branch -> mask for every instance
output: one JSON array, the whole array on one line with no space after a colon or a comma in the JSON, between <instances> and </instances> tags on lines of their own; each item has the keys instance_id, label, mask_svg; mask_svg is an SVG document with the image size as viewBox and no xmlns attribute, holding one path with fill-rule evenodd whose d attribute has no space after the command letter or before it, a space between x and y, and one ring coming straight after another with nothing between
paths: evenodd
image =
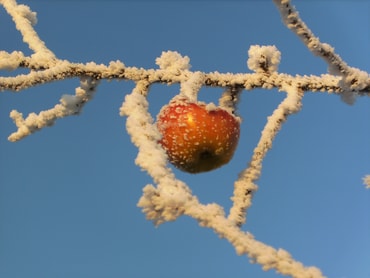
<instances>
[{"instance_id":1,"label":"branch","mask_svg":"<svg viewBox=\"0 0 370 278\"><path fill-rule=\"evenodd\" d=\"M38 113L40 114L30 113L25 120L22 113L15 110L11 111L10 115L18 129L8 137L8 140L14 142L19 140L45 127L52 126L58 118L63 118L72 115L77 115L81 112L84 105L93 98L98 81L87 77L80 77L80 87L76 88L75 95L63 95L59 104L56 105L51 109Z\"/></svg>"},{"instance_id":2,"label":"branch","mask_svg":"<svg viewBox=\"0 0 370 278\"><path fill-rule=\"evenodd\" d=\"M328 65L329 69L329 73L341 76L342 78L339 84L345 94L343 95L342 99L347 102L353 103L355 95L354 92L369 92L370 84L369 74L356 68L348 66L334 50L334 48L327 43L320 42L319 38L313 34L313 33L301 19L298 13L294 7L290 2L290 0L273 0L281 14L283 21L288 28L298 36L313 54L322 58Z\"/></svg>"},{"instance_id":3,"label":"branch","mask_svg":"<svg viewBox=\"0 0 370 278\"><path fill-rule=\"evenodd\" d=\"M2 4L7 12L12 18L15 24L16 28L21 33L24 42L28 44L29 48L35 52L32 58L36 58L38 64L44 64L52 65L55 58L53 52L48 49L43 41L39 37L37 33L33 27L37 22L36 12L32 12L28 6L20 4L18 5L15 0L0 0L0 4Z\"/></svg>"},{"instance_id":4,"label":"branch","mask_svg":"<svg viewBox=\"0 0 370 278\"><path fill-rule=\"evenodd\" d=\"M63 60L57 60L54 66L50 67L45 65L42 70L32 71L28 74L19 75L15 77L0 77L0 91L13 91L17 92L37 85L61 80L83 76L88 76L96 80L105 79L121 79L135 81L146 80L151 83L163 83L172 84L184 82L184 76L181 71L174 73L164 69L146 69L134 67L127 67L120 61L113 61L106 65L102 64L98 65L92 62L84 64L80 63L73 63ZM248 90L256 88L263 88L267 89L276 88L280 88L283 81L286 83L295 83L297 87L306 92L317 92L342 93L344 90L341 85L341 78L325 74L318 76L311 75L307 76L296 75L294 76L282 73L275 73L267 74L264 72L250 73L227 73L212 72L208 73L203 73L204 77L204 81L203 86L220 87L228 87L243 88ZM19 52L7 53L4 51L0 51L0 69L15 69L19 67L27 65L30 69L34 69L38 63L32 57L23 57ZM369 84L360 90L350 89L362 95L370 96L370 77L366 80Z\"/></svg>"},{"instance_id":5,"label":"branch","mask_svg":"<svg viewBox=\"0 0 370 278\"><path fill-rule=\"evenodd\" d=\"M98 84L98 80L105 79L109 80L113 79L137 81L145 80L148 84L159 83L173 84L178 83L182 84L182 88L186 88L187 80L197 79L197 88L204 86L231 88L235 90L261 88L269 89L274 88L280 89L287 85L294 84L294 87L304 92L311 91L316 91L340 94L344 91L341 85L341 78L330 75L312 76L293 76L273 71L266 71L266 63L272 63L268 57L269 62L259 60L267 58L268 53L266 48L263 53L259 53L255 58L251 52L251 57L248 61L252 69L256 69L256 73L239 73L235 74L214 72L210 73L192 72L185 68L179 67L174 70L159 64L161 68L156 70L131 67L127 67L120 61L110 62L108 66L102 64L98 65L92 62L84 64L58 60L51 66L47 64L42 67L31 57L25 57L19 52L8 53L4 51L0 52L0 69L12 70L22 66L28 66L32 71L28 74L11 77L0 77L0 90L18 91L41 84L69 78L87 78L94 80L94 92ZM38 114L32 113L24 120L22 114L15 111L11 111L11 116L19 129L9 137L9 141L17 141L47 126L53 125L56 119L80 113L83 106L77 103L78 108L77 112L63 106L63 102L48 110L43 111ZM179 61L183 63L182 59L189 61L187 57L183 57L176 52L165 52L157 59ZM367 87L358 92L364 95L370 95ZM264 47L251 46L255 50ZM267 50L277 52L276 48ZM258 63L262 70L258 70ZM258 60L257 65L253 60Z\"/></svg>"},{"instance_id":6,"label":"branch","mask_svg":"<svg viewBox=\"0 0 370 278\"><path fill-rule=\"evenodd\" d=\"M250 258L252 263L259 263L264 271L274 269L280 274L298 278L304 277L311 278L325 278L318 268L314 267L306 267L301 263L294 260L288 252L282 249L277 250L255 239L251 233L241 231L239 227L234 225L234 223L224 217L223 212L218 206L212 204L205 206L193 202L190 207L189 204L185 210L185 214L190 216L198 221L201 226L212 228L221 238L226 238L234 247L239 256L245 254Z\"/></svg>"},{"instance_id":7,"label":"branch","mask_svg":"<svg viewBox=\"0 0 370 278\"><path fill-rule=\"evenodd\" d=\"M175 178L171 169L166 166L167 162L166 154L158 143L159 135L153 120L148 111L149 102L145 99L149 89L147 81L142 81L137 83L131 94L127 95L121 110L121 115L127 116L126 126L134 144L138 147L139 152L135 163L150 174L157 186L149 185L144 187L143 194L138 203L148 219L153 221L156 226L164 222L176 220L180 215L187 215L197 220L201 226L213 229L220 237L225 238L233 245L239 255L246 254L252 261L261 265L264 270L274 269L281 274L296 277L311 277L320 278L324 277L317 267L306 267L301 263L294 260L288 252L282 249L277 250L257 240L249 233L242 232L233 220L226 218L223 208L216 204L201 205L195 196L191 194L190 188L183 182ZM287 113L296 112L300 106L300 99L296 97L295 90L288 90L287 100L278 107Z\"/></svg>"},{"instance_id":8,"label":"branch","mask_svg":"<svg viewBox=\"0 0 370 278\"><path fill-rule=\"evenodd\" d=\"M262 131L260 139L254 151L248 167L240 174L238 179L234 185L234 194L232 198L233 204L228 217L230 221L231 221L240 227L246 220L246 210L251 206L253 194L258 188L255 182L260 177L262 169L262 162L267 153L272 147L272 143L285 121L287 120L288 116L299 111L302 105L303 91L300 89L293 86L295 85L282 84L283 89L287 92L286 98L281 102L277 108L267 120L266 124Z\"/></svg>"},{"instance_id":9,"label":"branch","mask_svg":"<svg viewBox=\"0 0 370 278\"><path fill-rule=\"evenodd\" d=\"M328 63L330 75L310 76L290 75L277 72L281 56L275 46L253 46L249 49L247 65L253 73L244 73L194 72L190 71L190 59L172 51L164 52L155 60L160 69L148 69L126 66L120 61L113 61L106 65L91 62L84 64L57 59L38 36L32 26L37 22L36 14L24 5L18 5L15 0L0 0L1 3L13 19L25 42L34 53L27 58L22 52L16 51L10 53L0 50L0 70L28 69L29 73L12 77L0 77L0 91L12 91L17 92L40 84L71 78L80 78L80 84L73 95L63 95L59 103L49 110L29 114L25 119L20 112L13 110L10 114L18 130L9 136L9 141L17 141L45 127L53 125L57 119L80 113L84 105L93 98L100 80L105 79L131 80L137 84L131 93L127 95L120 109L120 116L127 116L126 127L133 143L139 149L135 163L151 176L156 186L146 185L143 189L143 194L138 203L148 219L158 225L167 221L173 221L182 215L188 215L197 220L201 226L209 227L232 244L239 255L246 254L255 262L261 264L264 270L274 269L281 274L296 277L324 277L316 267L304 267L301 263L294 260L289 253L281 249L277 250L254 239L252 235L241 230L241 225L246 222L247 209L251 206L253 194L258 188L256 182L261 174L263 159L272 147L272 143L288 116L300 110L304 93L315 91L340 94L347 103L357 96L370 96L370 74L348 66L336 53L331 46L320 42L303 22L289 0L274 0L287 26L298 35L309 49ZM218 102L222 106L234 113L239 96L243 89L250 90L257 88L271 89L276 88L288 94L268 118L260 138L246 169L242 171L234 185L233 205L227 217L223 208L216 204L201 204L185 183L177 178L167 163L166 153L158 143L160 135L151 115L148 111L149 104L146 97L153 83L180 84L180 93L196 102L199 90L204 86L221 87L226 89ZM367 175L363 182L370 188L370 179Z\"/></svg>"}]
</instances>

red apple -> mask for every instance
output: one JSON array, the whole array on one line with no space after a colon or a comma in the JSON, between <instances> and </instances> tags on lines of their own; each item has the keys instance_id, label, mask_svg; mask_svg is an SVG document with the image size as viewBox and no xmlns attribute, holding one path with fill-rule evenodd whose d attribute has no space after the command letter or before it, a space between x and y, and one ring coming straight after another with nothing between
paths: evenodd
<instances>
[{"instance_id":1,"label":"red apple","mask_svg":"<svg viewBox=\"0 0 370 278\"><path fill-rule=\"evenodd\" d=\"M173 100L167 105L163 107L157 117L157 127L162 136L159 142L166 151L170 162L180 170L191 173L197 173L209 171L220 167L229 162L232 157L237 146L240 135L240 118L221 108L199 102L195 103L184 100Z\"/></svg>"}]
</instances>

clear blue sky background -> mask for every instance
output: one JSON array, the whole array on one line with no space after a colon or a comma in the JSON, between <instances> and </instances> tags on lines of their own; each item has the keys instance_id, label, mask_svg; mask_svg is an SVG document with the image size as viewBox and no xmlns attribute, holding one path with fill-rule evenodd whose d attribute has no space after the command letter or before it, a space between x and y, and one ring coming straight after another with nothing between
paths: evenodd
<instances>
[{"instance_id":1,"label":"clear blue sky background","mask_svg":"<svg viewBox=\"0 0 370 278\"><path fill-rule=\"evenodd\" d=\"M134 87L132 82L102 81L94 100L87 105L81 115L60 120L55 125L16 143L7 142L7 136L16 130L8 114L14 108L26 115L53 107L63 94L73 94L80 81L74 79L36 87L19 93L0 93L0 278L131 278L154 277L168 278L209 277L219 278L230 277L281 277L272 271L263 272L259 265L251 265L245 256L238 257L229 243L210 230L202 228L192 219L184 217L156 228L148 221L136 205L143 187L152 180L133 163L137 152L125 131L125 119L119 116L118 111L124 97ZM244 228L254 234L256 238L277 248L284 248L306 265L317 265L327 277L346 278L370 278L370 193L362 183L362 178L370 172L370 98L360 98L353 107L343 103L338 96L324 93L306 93L303 110L299 114L291 116L274 142L274 146L264 162L263 174ZM309 52L301 42L282 23L276 8L271 1L52 1L24 0L38 15L37 31L46 44L59 58L77 62L93 61L106 64L117 59L129 66L152 68L162 51L175 50L190 57L193 70L229 72L249 72L246 66L247 54L250 44L275 45L283 53L279 71L291 74L326 74L326 64ZM348 64L370 72L370 5L368 1L294 1L302 17L321 40L332 44ZM196 176L175 171L204 203L217 202L229 210L235 177L247 164L267 117L285 95L274 90L243 91L239 112L243 119L240 143L232 163L216 171ZM20 50L30 54L9 16L0 7L0 50ZM179 86L154 85L149 98L153 115L178 92ZM206 101L217 101L221 89L202 89L199 98Z\"/></svg>"}]
</instances>

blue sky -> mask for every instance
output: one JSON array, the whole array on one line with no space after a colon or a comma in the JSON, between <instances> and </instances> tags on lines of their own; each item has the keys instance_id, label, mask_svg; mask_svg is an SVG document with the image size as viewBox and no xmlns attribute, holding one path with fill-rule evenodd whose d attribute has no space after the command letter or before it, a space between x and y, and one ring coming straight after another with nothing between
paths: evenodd
<instances>
[{"instance_id":1,"label":"blue sky","mask_svg":"<svg viewBox=\"0 0 370 278\"><path fill-rule=\"evenodd\" d=\"M73 94L80 81L74 79L38 86L18 93L2 92L0 99L0 278L43 278L194 277L281 277L272 271L263 272L259 265L250 264L246 257L237 255L231 245L210 230L199 227L196 221L187 217L154 228L136 205L143 187L152 180L133 163L137 152L125 130L125 118L119 117L119 108L126 94L132 90L134 83L123 81L102 82L93 101L89 102L80 116L61 119L51 128L47 128L17 143L9 143L6 138L16 129L8 114L13 108L26 114L52 108L63 94ZM362 178L370 172L369 98L361 98L352 106L343 103L338 96L307 92L304 98L302 111L290 117L277 137L263 164L263 170L244 230L250 231L259 240L278 248L284 248L306 265L316 265L327 277L370 278L370 193L362 183ZM300 41L282 23L276 7L269 1L59 1L34 0L22 2L38 13L37 32L58 58L78 62L93 61L106 64L119 59L128 66L153 68L162 51L173 50L190 57L192 70L230 72L249 72L246 63L249 45L275 45L283 53L279 71L291 74L326 74L326 64L310 53ZM369 1L294 1L304 21L322 41L330 43L348 64L370 72ZM240 142L232 162L218 170L204 174L192 175L175 171L178 177L186 182L203 203L217 202L229 210L235 177L247 164L267 117L283 98L284 92L257 90L243 92L238 112L243 119ZM9 16L0 8L0 50L20 50L30 54ZM153 85L149 97L153 116L178 92L179 86ZM216 102L222 90L218 88L202 88L199 99ZM3 71L2 75L17 74Z\"/></svg>"}]
</instances>

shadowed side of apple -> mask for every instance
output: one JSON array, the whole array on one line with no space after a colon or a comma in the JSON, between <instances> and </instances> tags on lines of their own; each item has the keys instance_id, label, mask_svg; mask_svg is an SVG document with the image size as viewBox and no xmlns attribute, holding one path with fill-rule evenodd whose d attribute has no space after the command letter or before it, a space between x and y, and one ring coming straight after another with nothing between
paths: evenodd
<instances>
[{"instance_id":1,"label":"shadowed side of apple","mask_svg":"<svg viewBox=\"0 0 370 278\"><path fill-rule=\"evenodd\" d=\"M214 170L229 162L233 156L239 140L240 134L240 118L219 107L212 107L210 110L205 103L199 102L189 102L185 100L175 100L163 107L157 117L157 127L162 136L159 142L166 151L169 161L180 170L194 174Z\"/></svg>"}]
</instances>

